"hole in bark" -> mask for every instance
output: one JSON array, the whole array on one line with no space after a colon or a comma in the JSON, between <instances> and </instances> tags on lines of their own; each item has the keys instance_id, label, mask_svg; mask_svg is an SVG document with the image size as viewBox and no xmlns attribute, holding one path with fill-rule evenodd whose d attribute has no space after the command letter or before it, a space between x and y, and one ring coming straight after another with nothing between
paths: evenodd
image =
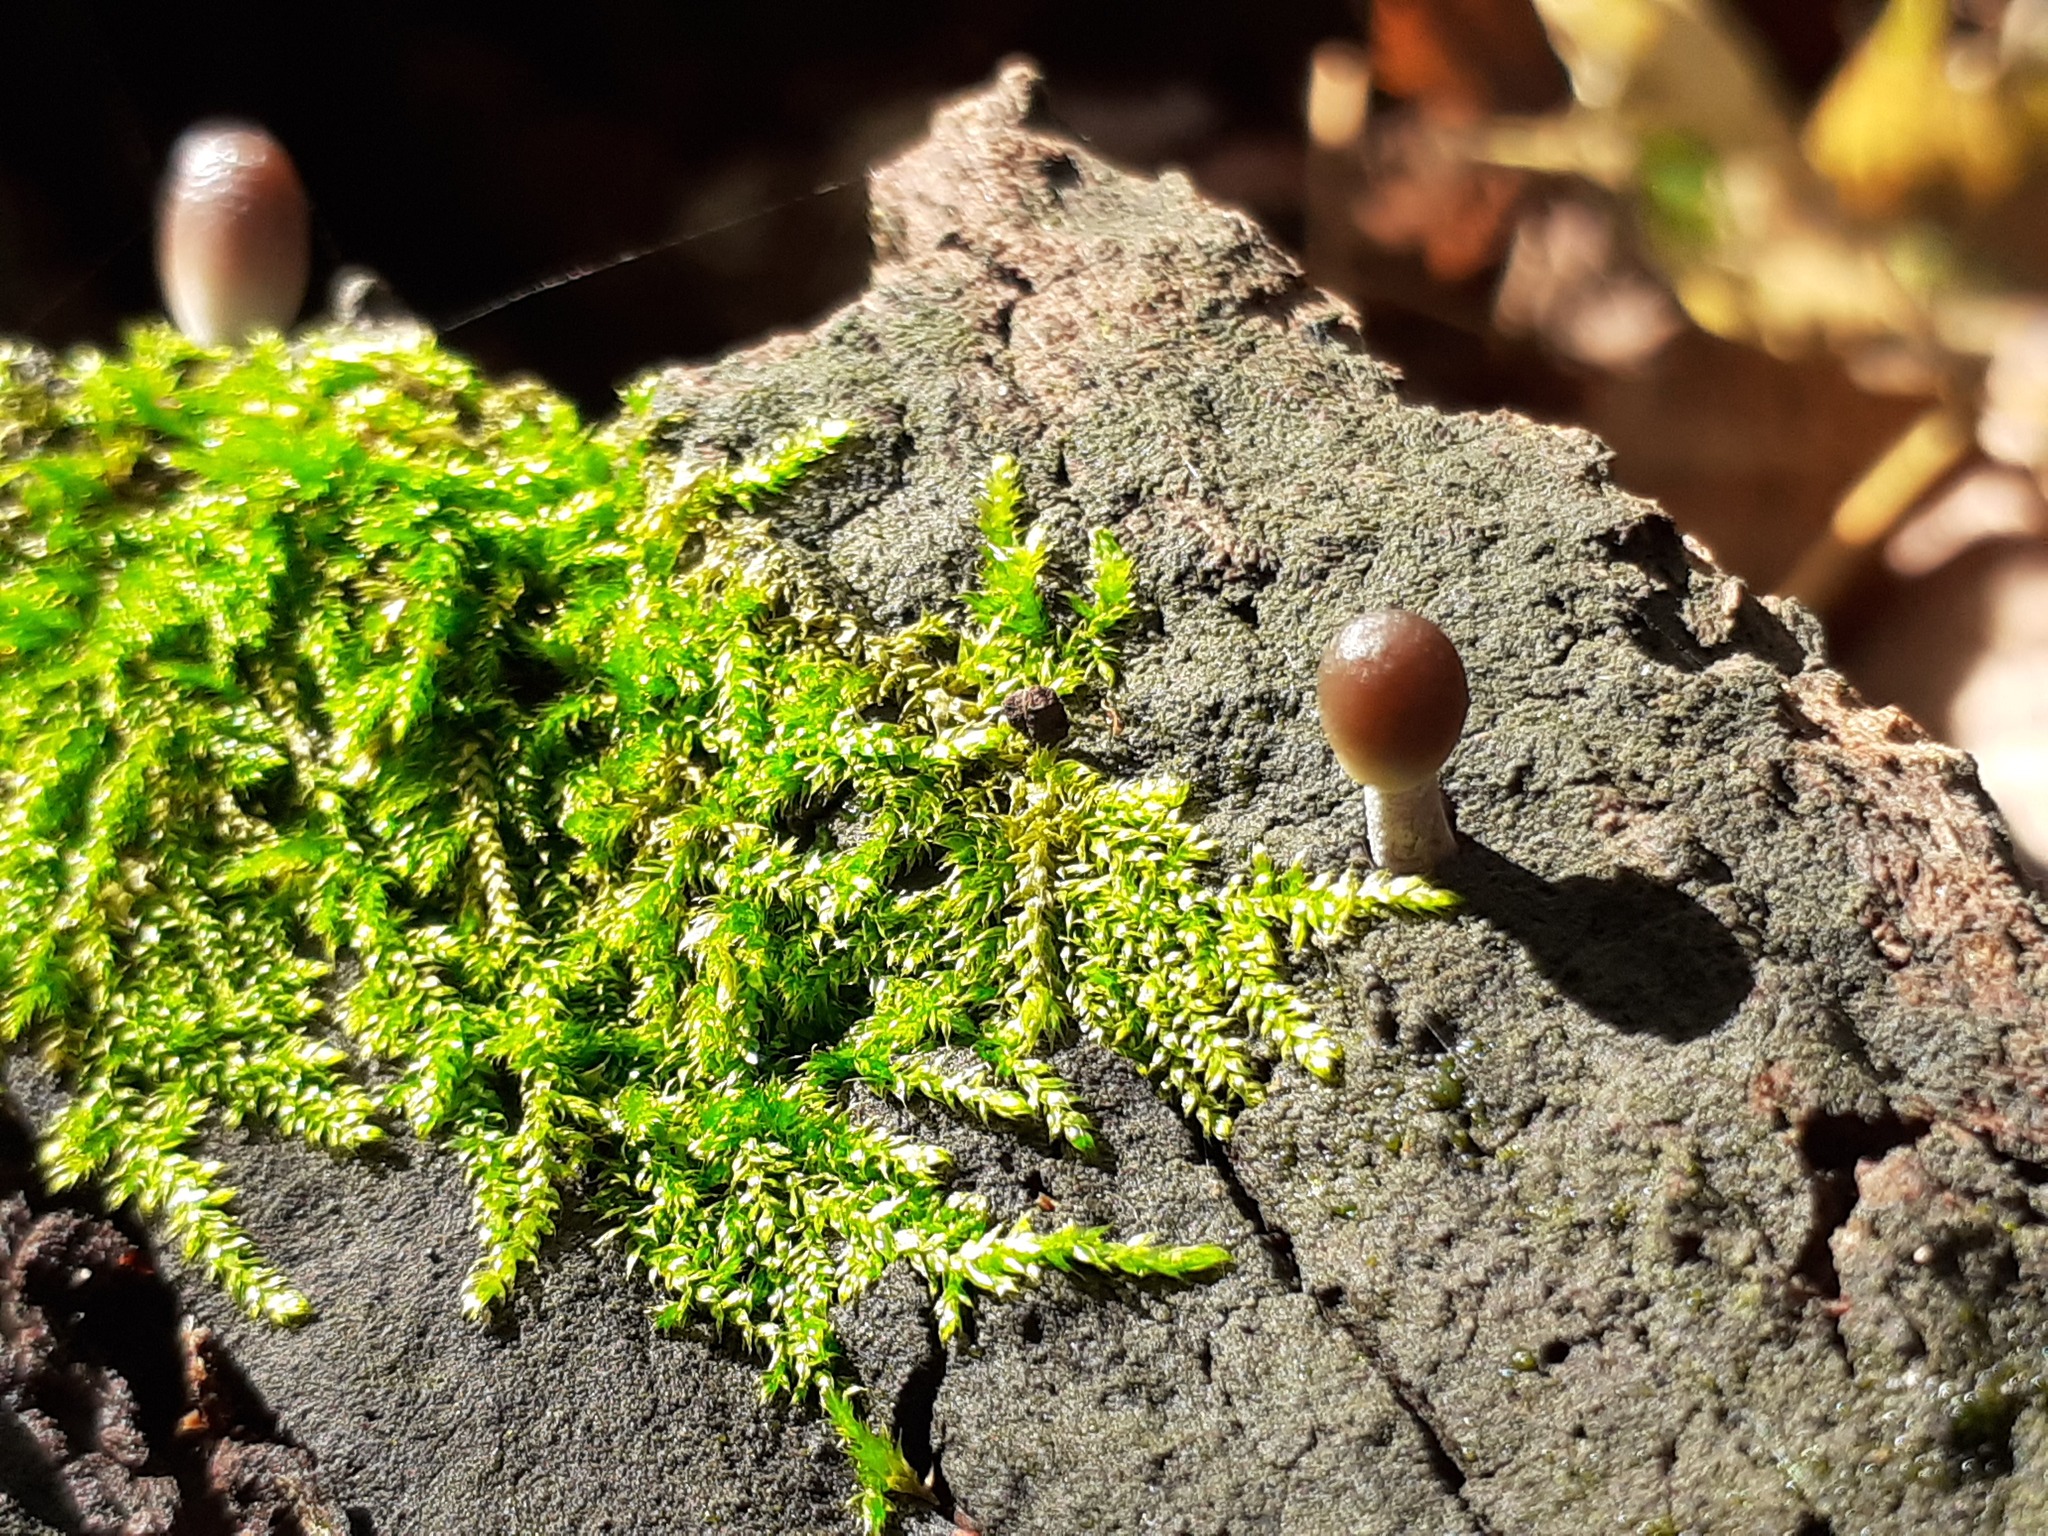
<instances>
[{"instance_id":1,"label":"hole in bark","mask_svg":"<svg viewBox=\"0 0 2048 1536\"><path fill-rule=\"evenodd\" d=\"M1831 1238L1849 1218L1858 1199L1854 1173L1859 1162L1875 1160L1900 1147L1912 1144L1926 1131L1928 1122L1887 1112L1876 1116L1818 1113L1799 1122L1796 1145L1811 1174L1812 1217L1806 1240L1792 1270L1818 1296L1832 1299L1840 1296L1840 1281L1833 1257Z\"/></svg>"},{"instance_id":2,"label":"hole in bark","mask_svg":"<svg viewBox=\"0 0 2048 1536\"><path fill-rule=\"evenodd\" d=\"M49 1316L70 1332L71 1348L78 1358L98 1365L126 1381L134 1396L134 1423L153 1448L168 1444L186 1405L183 1363L176 1343L180 1310L175 1294L145 1266L131 1269L118 1261L113 1267L97 1268L82 1286L69 1287L70 1295L51 1295L44 1286L31 1283L23 1288L28 1300L45 1308Z\"/></svg>"},{"instance_id":3,"label":"hole in bark","mask_svg":"<svg viewBox=\"0 0 2048 1536\"><path fill-rule=\"evenodd\" d=\"M1762 658L1790 677L1803 668L1806 655L1795 636L1754 598L1744 594L1726 639L1711 644L1700 639L1688 621L1684 601L1693 592L1694 574L1678 530L1669 519L1659 515L1642 519L1596 540L1613 559L1638 567L1654 584L1654 590L1638 602L1627 620L1631 638L1647 656L1685 672L1698 672L1729 655L1744 651Z\"/></svg>"},{"instance_id":4,"label":"hole in bark","mask_svg":"<svg viewBox=\"0 0 2048 1536\"><path fill-rule=\"evenodd\" d=\"M927 1317L927 1348L924 1358L907 1374L896 1397L890 1428L908 1462L929 1478L935 1503L941 1513L950 1514L954 1499L940 1469L934 1445L933 1426L937 1397L944 1381L948 1362L945 1344L940 1341L936 1321Z\"/></svg>"},{"instance_id":5,"label":"hole in bark","mask_svg":"<svg viewBox=\"0 0 2048 1536\"><path fill-rule=\"evenodd\" d=\"M1292 1271L1298 1274L1298 1266L1294 1254L1294 1246L1290 1235L1283 1230L1270 1229L1261 1234L1260 1241L1273 1256L1276 1270L1284 1273Z\"/></svg>"},{"instance_id":6,"label":"hole in bark","mask_svg":"<svg viewBox=\"0 0 2048 1536\"><path fill-rule=\"evenodd\" d=\"M1545 1343L1538 1352L1538 1359L1543 1366L1555 1366L1563 1363L1569 1356L1572 1346L1567 1340L1554 1339Z\"/></svg>"},{"instance_id":7,"label":"hole in bark","mask_svg":"<svg viewBox=\"0 0 2048 1536\"><path fill-rule=\"evenodd\" d=\"M1878 1160L1892 1151L1916 1142L1928 1129L1929 1121L1888 1112L1873 1116L1819 1113L1801 1121L1798 1134L1798 1148L1811 1168L1853 1173L1857 1162Z\"/></svg>"},{"instance_id":8,"label":"hole in bark","mask_svg":"<svg viewBox=\"0 0 2048 1536\"><path fill-rule=\"evenodd\" d=\"M1855 1204L1853 1178L1836 1171L1815 1174L1812 1192L1812 1212L1808 1235L1792 1271L1816 1295L1831 1299L1840 1295L1840 1279L1833 1257L1831 1238L1848 1218Z\"/></svg>"},{"instance_id":9,"label":"hole in bark","mask_svg":"<svg viewBox=\"0 0 2048 1536\"><path fill-rule=\"evenodd\" d=\"M2013 1467L2012 1431L2019 1415L2033 1399L2030 1390L2014 1390L2011 1383L1994 1378L1959 1400L1951 1408L1950 1441L1965 1476L1976 1478L2005 1476Z\"/></svg>"},{"instance_id":10,"label":"hole in bark","mask_svg":"<svg viewBox=\"0 0 2048 1536\"><path fill-rule=\"evenodd\" d=\"M1048 186L1056 192L1062 192L1080 186L1083 178L1080 166L1071 156L1065 154L1049 157L1042 162L1041 169Z\"/></svg>"},{"instance_id":11,"label":"hole in bark","mask_svg":"<svg viewBox=\"0 0 2048 1536\"><path fill-rule=\"evenodd\" d=\"M1452 1033L1454 1027L1443 1015L1432 1009L1425 1008L1411 1012L1400 1019L1397 1035L1398 1043L1419 1061L1431 1061L1445 1056L1453 1050Z\"/></svg>"}]
</instances>

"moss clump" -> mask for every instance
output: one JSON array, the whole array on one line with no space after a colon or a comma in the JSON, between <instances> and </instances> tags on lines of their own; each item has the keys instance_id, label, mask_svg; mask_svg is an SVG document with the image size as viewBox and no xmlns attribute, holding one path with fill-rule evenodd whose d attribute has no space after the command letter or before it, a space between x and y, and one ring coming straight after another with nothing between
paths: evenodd
<instances>
[{"instance_id":1,"label":"moss clump","mask_svg":"<svg viewBox=\"0 0 2048 1536\"><path fill-rule=\"evenodd\" d=\"M1259 1095L1263 1055L1277 1049L1324 1075L1338 1052L1286 980L1281 947L1390 910L1440 910L1450 899L1414 881L1318 879L1264 861L1219 889L1172 783L1116 783L1001 724L1002 700L1035 683L1077 702L1113 680L1113 635L1132 611L1131 564L1106 531L1096 536L1087 586L1056 602L1009 463L997 461L979 508L986 561L960 612L884 633L837 605L757 514L848 431L816 425L742 466L685 466L647 453L639 403L600 435L537 386L493 386L425 335L329 334L217 353L151 328L121 358L0 353L0 962L5 1032L43 1050L73 1090L43 1149L56 1183L94 1179L149 1213L250 1310L289 1323L309 1305L252 1247L199 1140L210 1124L254 1122L337 1149L367 1144L395 1118L452 1146L471 1178L484 1252L465 1289L472 1311L496 1304L551 1231L564 1198L589 1199L671 1298L661 1319L707 1318L759 1351L768 1391L818 1394L848 1443L871 1525L917 1479L862 1421L840 1377L829 1313L901 1259L923 1272L946 1335L976 1294L1002 1294L1051 1266L1194 1275L1227 1262L1220 1250L1008 1224L947 1182L945 1154L864 1119L852 1085L1090 1144L1088 1115L1048 1059L1076 1031L1130 1058L1212 1134Z\"/></svg>"}]
</instances>

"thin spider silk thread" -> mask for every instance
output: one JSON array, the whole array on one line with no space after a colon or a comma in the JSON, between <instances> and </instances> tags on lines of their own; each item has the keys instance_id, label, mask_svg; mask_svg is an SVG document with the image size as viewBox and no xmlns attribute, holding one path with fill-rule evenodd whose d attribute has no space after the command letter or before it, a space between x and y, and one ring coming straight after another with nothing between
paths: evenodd
<instances>
[{"instance_id":1,"label":"thin spider silk thread","mask_svg":"<svg viewBox=\"0 0 2048 1536\"><path fill-rule=\"evenodd\" d=\"M607 258L556 272L456 315L437 326L439 334L446 336L540 295L626 265L750 224L812 201L865 184L868 175L865 168L858 174L821 183L802 193L708 225L696 227L664 241L623 251ZM1093 137L1069 128L1066 133L1083 146L1095 148Z\"/></svg>"},{"instance_id":2,"label":"thin spider silk thread","mask_svg":"<svg viewBox=\"0 0 2048 1536\"><path fill-rule=\"evenodd\" d=\"M545 293L773 216L864 183L866 173L820 183L806 191L711 224L694 227L668 239L616 253L608 257L559 270L455 314L437 325L439 334L448 335ZM139 220L109 245L75 279L42 302L20 322L22 331L32 333L93 286L120 257L151 234L151 220ZM331 259L339 256L316 203L312 209L317 237ZM333 259L336 269L350 265L346 260Z\"/></svg>"},{"instance_id":3,"label":"thin spider silk thread","mask_svg":"<svg viewBox=\"0 0 2048 1536\"><path fill-rule=\"evenodd\" d=\"M537 296L613 270L776 215L793 208L865 183L865 174L821 183L807 191L712 224L696 227L663 241L629 250L553 273L451 317L437 326L444 337Z\"/></svg>"},{"instance_id":4,"label":"thin spider silk thread","mask_svg":"<svg viewBox=\"0 0 2048 1536\"><path fill-rule=\"evenodd\" d=\"M792 208L865 184L865 168L860 174L822 182L801 193L710 224L695 227L662 241L629 249L601 259L554 272L436 323L437 333L446 336L548 292L782 213ZM29 315L23 329L31 331L86 290L123 252L150 233L150 221L140 221L105 250L80 277ZM316 238L336 254L316 200L311 206ZM1071 135L1084 146L1094 144L1090 136L1076 132ZM337 267L348 265L346 261L335 261Z\"/></svg>"}]
</instances>

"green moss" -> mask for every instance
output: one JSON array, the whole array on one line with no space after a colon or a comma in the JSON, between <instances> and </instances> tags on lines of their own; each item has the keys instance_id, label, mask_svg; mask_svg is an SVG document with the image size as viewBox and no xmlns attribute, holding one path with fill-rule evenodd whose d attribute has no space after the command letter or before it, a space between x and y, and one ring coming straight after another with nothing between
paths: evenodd
<instances>
[{"instance_id":1,"label":"green moss","mask_svg":"<svg viewBox=\"0 0 2048 1536\"><path fill-rule=\"evenodd\" d=\"M1949 1450L1955 1459L1955 1469L1965 1477L1986 1478L2004 1475L2012 1470L2014 1429L2022 1412L2043 1399L2044 1384L2041 1371L2027 1372L2015 1361L2004 1361L1982 1373L1970 1391L1958 1395L1950 1405Z\"/></svg>"},{"instance_id":2,"label":"green moss","mask_svg":"<svg viewBox=\"0 0 2048 1536\"><path fill-rule=\"evenodd\" d=\"M499 1303L574 1198L608 1215L614 1241L669 1294L660 1320L708 1319L759 1353L766 1391L818 1396L847 1443L871 1526L919 1480L862 1420L843 1379L829 1314L900 1260L922 1272L948 1338L976 1296L1005 1294L1051 1266L1136 1275L1200 1276L1228 1262L1224 1251L1007 1223L948 1180L944 1151L886 1131L861 1109L863 1091L1035 1128L1085 1154L1093 1129L1049 1055L1078 1033L1128 1058L1209 1133L1226 1136L1277 1051L1326 1076L1339 1051L1286 979L1284 949L1389 911L1442 911L1452 899L1415 881L1314 877L1264 860L1219 887L1175 783L1113 781L1000 723L1006 696L1044 683L1078 706L1114 680L1114 635L1134 610L1130 560L1099 531L1083 590L1056 594L1009 461L996 462L979 507L984 567L960 610L888 633L841 609L758 514L850 430L814 425L742 466L682 465L648 452L644 399L599 434L538 386L494 386L424 335L326 335L211 353L158 328L137 332L127 356L0 354L0 960L5 1033L42 1051L72 1090L42 1149L54 1183L94 1180L151 1216L252 1313L291 1323L309 1304L253 1247L201 1142L210 1125L255 1123L338 1150L364 1146L399 1121L454 1148L473 1186L482 1252L463 1299L477 1313Z\"/></svg>"},{"instance_id":3,"label":"green moss","mask_svg":"<svg viewBox=\"0 0 2048 1536\"><path fill-rule=\"evenodd\" d=\"M1716 204L1721 194L1718 158L1712 146L1694 134L1667 131L1645 138L1637 173L1648 228L1658 241L1677 253L1693 253L1708 247L1716 235L1720 211Z\"/></svg>"},{"instance_id":4,"label":"green moss","mask_svg":"<svg viewBox=\"0 0 2048 1536\"><path fill-rule=\"evenodd\" d=\"M1461 1063L1452 1055L1447 1054L1439 1058L1434 1077L1423 1091L1424 1101L1430 1109L1445 1112L1454 1112L1465 1106L1468 1086Z\"/></svg>"}]
</instances>

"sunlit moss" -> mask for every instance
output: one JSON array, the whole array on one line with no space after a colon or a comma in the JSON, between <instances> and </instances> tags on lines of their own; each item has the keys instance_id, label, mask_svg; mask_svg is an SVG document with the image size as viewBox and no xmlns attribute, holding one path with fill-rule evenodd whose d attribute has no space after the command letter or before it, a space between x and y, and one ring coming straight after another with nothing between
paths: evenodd
<instances>
[{"instance_id":1,"label":"sunlit moss","mask_svg":"<svg viewBox=\"0 0 2048 1536\"><path fill-rule=\"evenodd\" d=\"M979 504L983 570L956 610L887 632L834 604L758 513L850 432L842 423L807 426L747 464L686 466L646 451L642 400L601 434L538 386L491 384L423 333L331 334L219 353L146 328L122 357L0 354L0 958L5 1031L44 1052L72 1091L43 1148L55 1183L93 1179L150 1215L250 1311L289 1323L309 1304L252 1246L200 1141L210 1125L253 1122L339 1150L375 1141L396 1120L452 1146L473 1186L483 1253L464 1290L473 1312L499 1302L574 1198L604 1212L623 1251L670 1295L661 1320L708 1319L757 1351L768 1391L818 1396L845 1438L871 1526L919 1482L892 1445L860 1422L829 1317L900 1260L924 1274L944 1336L977 1295L1002 1295L1051 1267L1187 1276L1217 1270L1225 1252L998 1221L980 1197L949 1187L945 1152L880 1128L858 1090L1034 1127L1085 1154L1093 1129L1050 1054L1078 1033L1128 1057L1208 1132L1225 1136L1277 1050L1326 1075L1339 1053L1287 980L1282 948L1391 910L1441 910L1451 899L1412 880L1316 878L1263 860L1219 887L1173 783L1113 781L1001 724L1002 700L1033 683L1078 702L1114 681L1114 636L1133 611L1132 564L1105 530L1082 591L1055 593L1011 463L997 460Z\"/></svg>"}]
</instances>

